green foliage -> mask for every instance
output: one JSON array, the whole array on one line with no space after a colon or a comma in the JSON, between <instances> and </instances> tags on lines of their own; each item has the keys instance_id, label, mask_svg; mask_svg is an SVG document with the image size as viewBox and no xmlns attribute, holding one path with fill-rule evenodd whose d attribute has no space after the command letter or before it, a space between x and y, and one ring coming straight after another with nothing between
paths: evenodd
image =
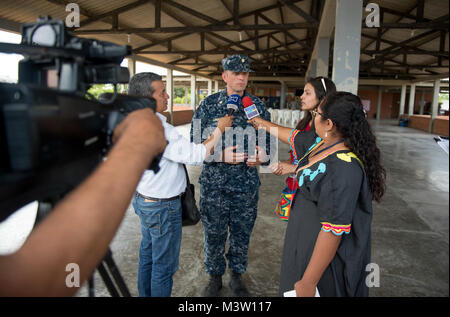
<instances>
[{"instance_id":1,"label":"green foliage","mask_svg":"<svg viewBox=\"0 0 450 317\"><path fill-rule=\"evenodd\" d=\"M113 85L109 84L100 84L96 85L93 85L88 91L88 93L95 97L96 100L100 94L110 92L110 93L114 92L114 88ZM120 87L119 90L120 92Z\"/></svg>"},{"instance_id":2,"label":"green foliage","mask_svg":"<svg viewBox=\"0 0 450 317\"><path fill-rule=\"evenodd\" d=\"M175 87L174 90L174 101L177 97L184 98L185 96L185 89L182 87Z\"/></svg>"},{"instance_id":3,"label":"green foliage","mask_svg":"<svg viewBox=\"0 0 450 317\"><path fill-rule=\"evenodd\" d=\"M173 102L175 103L173 104L183 104L187 103L185 101L184 95L183 97L175 97Z\"/></svg>"},{"instance_id":4,"label":"green foliage","mask_svg":"<svg viewBox=\"0 0 450 317\"><path fill-rule=\"evenodd\" d=\"M182 87L174 87L174 95L173 104L190 104L190 89L187 90L187 99L185 93L185 89ZM96 85L92 85L88 92L97 99L100 94L110 92L110 93L114 92L114 88L112 84L100 84ZM126 93L127 85L118 85L118 93ZM198 96L199 102L204 99L207 95L202 94Z\"/></svg>"}]
</instances>

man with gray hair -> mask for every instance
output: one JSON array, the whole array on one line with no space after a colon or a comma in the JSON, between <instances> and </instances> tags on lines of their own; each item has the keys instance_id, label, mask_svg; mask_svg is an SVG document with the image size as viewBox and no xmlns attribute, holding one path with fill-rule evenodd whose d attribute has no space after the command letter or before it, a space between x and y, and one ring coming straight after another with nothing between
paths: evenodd
<instances>
[{"instance_id":1,"label":"man with gray hair","mask_svg":"<svg viewBox=\"0 0 450 317\"><path fill-rule=\"evenodd\" d=\"M162 122L165 136L168 142L159 164L160 170L156 175L151 169L145 171L138 185L132 202L135 212L140 217L142 236L139 254L138 281L139 296L166 297L171 295L174 275L178 268L182 231L181 195L186 190L186 177L183 164L196 165L201 165L205 158L209 156L224 130L232 124L233 116L227 116L219 119L217 127L209 139L200 144L191 143L180 135L172 125L168 123L163 113L167 108L169 96L166 92L162 77L153 73L148 72L135 74L129 82L128 94L143 97L153 97L156 101L156 114Z\"/></svg>"}]
</instances>

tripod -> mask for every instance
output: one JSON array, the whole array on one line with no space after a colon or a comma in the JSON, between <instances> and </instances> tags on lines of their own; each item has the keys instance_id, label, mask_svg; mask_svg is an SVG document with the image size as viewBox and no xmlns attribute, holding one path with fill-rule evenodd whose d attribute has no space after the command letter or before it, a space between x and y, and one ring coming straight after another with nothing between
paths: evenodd
<instances>
[{"instance_id":1,"label":"tripod","mask_svg":"<svg viewBox=\"0 0 450 317\"><path fill-rule=\"evenodd\" d=\"M98 271L103 280L103 281L112 297L131 297L129 290L112 256L112 252L109 247L103 259L97 268ZM53 200L50 202L45 202L39 201L35 224L34 223L34 227L50 212L58 199ZM89 278L88 287L88 291L89 297L95 297L94 279L93 275Z\"/></svg>"},{"instance_id":2,"label":"tripod","mask_svg":"<svg viewBox=\"0 0 450 317\"><path fill-rule=\"evenodd\" d=\"M125 282L122 277L118 268L116 265L112 256L112 252L109 247L105 256L102 261L99 265L97 269L101 276L109 292L112 297L132 297ZM89 297L95 297L94 279L92 275L89 280ZM115 283L113 283L113 278Z\"/></svg>"}]
</instances>

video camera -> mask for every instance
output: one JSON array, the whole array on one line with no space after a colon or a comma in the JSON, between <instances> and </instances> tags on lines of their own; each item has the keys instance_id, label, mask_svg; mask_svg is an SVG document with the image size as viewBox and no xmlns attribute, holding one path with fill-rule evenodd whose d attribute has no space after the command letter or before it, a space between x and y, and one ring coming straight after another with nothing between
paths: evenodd
<instances>
[{"instance_id":1,"label":"video camera","mask_svg":"<svg viewBox=\"0 0 450 317\"><path fill-rule=\"evenodd\" d=\"M152 98L140 98L118 94L116 84L129 82L129 69L119 66L124 57L131 54L131 48L97 40L81 38L68 34L62 21L44 17L35 22L22 25L22 44L0 43L0 52L21 54L26 57L19 62L19 73L18 84L0 83L0 222L22 206L35 200L54 203L82 182L102 160L112 145L111 138L115 127L132 111L144 108L156 109L156 101ZM88 94L88 90L92 84L107 84L114 84L114 93L104 94L97 100ZM157 172L160 156L154 160L149 168Z\"/></svg>"}]
</instances>

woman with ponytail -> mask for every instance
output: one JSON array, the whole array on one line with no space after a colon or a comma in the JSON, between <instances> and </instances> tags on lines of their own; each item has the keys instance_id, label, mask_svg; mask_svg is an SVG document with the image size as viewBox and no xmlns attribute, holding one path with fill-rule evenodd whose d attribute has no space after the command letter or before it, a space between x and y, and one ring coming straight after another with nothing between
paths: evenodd
<instances>
[{"instance_id":1,"label":"woman with ponytail","mask_svg":"<svg viewBox=\"0 0 450 317\"><path fill-rule=\"evenodd\" d=\"M269 121L265 121L261 117L257 117L251 120L251 123L258 129L262 128L269 132L272 131L277 131L277 136L281 142L290 144L290 160L278 162L271 167L275 175L288 175L286 182L286 188L282 191L280 199L276 207L276 212L282 220L288 220L293 198L298 187L298 184L294 172L299 159L305 152L312 143L314 143L317 137L313 125L312 112L328 94L336 92L336 88L334 83L329 78L321 77L309 78L305 84L303 93L300 98L301 104L301 109L305 114L303 118L294 129L277 125Z\"/></svg>"},{"instance_id":2,"label":"woman with ponytail","mask_svg":"<svg viewBox=\"0 0 450 317\"><path fill-rule=\"evenodd\" d=\"M284 127L263 119L259 116L251 120L250 121L256 129L264 129L268 132L271 133L276 131L278 139L283 142L291 145L291 148L294 159L301 157L311 144L315 142L316 136L313 125L314 123L312 115L312 111L315 110L327 95L336 92L336 86L329 78L319 76L321 77L309 78L304 87L304 91L300 98L301 102L301 109L305 114L303 118L294 129L288 127ZM289 169L293 169L292 164L287 163L285 164L280 164L280 170L284 168L285 174ZM298 134L302 136L295 140ZM301 146L295 146L294 143L296 143Z\"/></svg>"},{"instance_id":3,"label":"woman with ponytail","mask_svg":"<svg viewBox=\"0 0 450 317\"><path fill-rule=\"evenodd\" d=\"M368 287L365 282L366 278L366 265L370 263L371 242L372 200L380 201L385 189L385 171L380 163L380 152L376 144L375 138L368 123L359 97L345 92L338 92L327 96L317 109L312 112L315 130L320 140L311 146L295 168L299 186L296 193L286 233L280 279L280 295L287 291L295 289L297 296L314 296L317 289L320 296L368 296Z\"/></svg>"}]
</instances>

